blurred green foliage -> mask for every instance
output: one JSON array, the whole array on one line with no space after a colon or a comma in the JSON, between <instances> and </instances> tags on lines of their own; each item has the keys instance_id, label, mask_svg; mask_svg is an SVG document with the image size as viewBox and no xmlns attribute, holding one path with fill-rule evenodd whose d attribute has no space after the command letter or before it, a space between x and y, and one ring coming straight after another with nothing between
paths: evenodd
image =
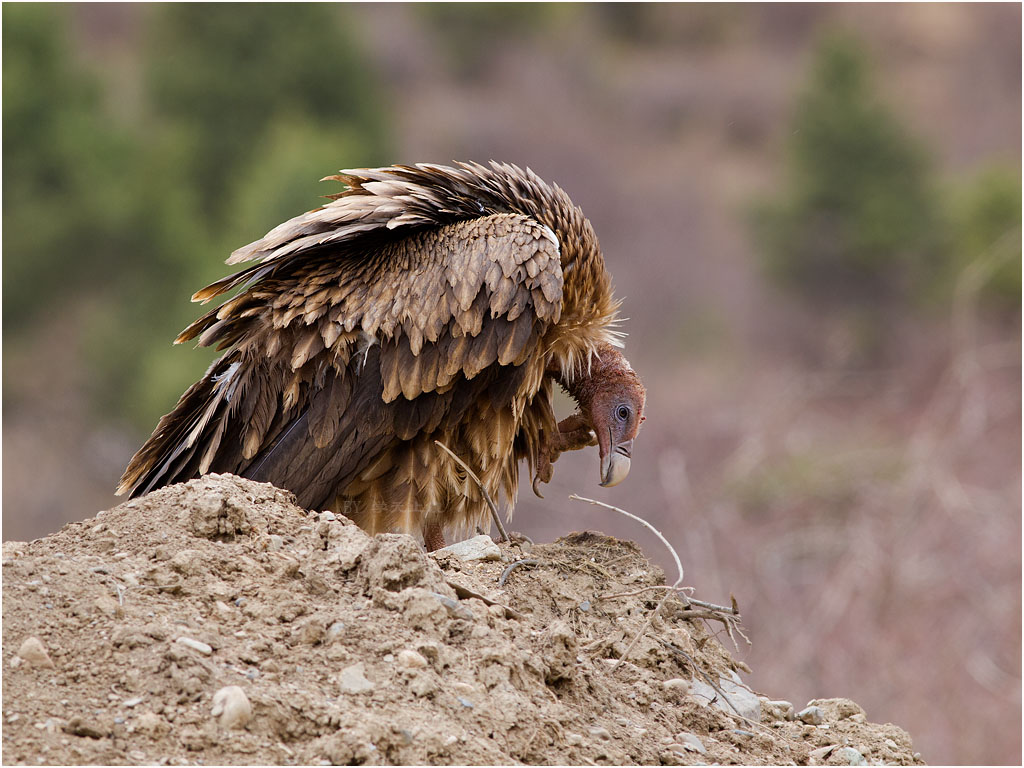
<instances>
[{"instance_id":1,"label":"blurred green foliage","mask_svg":"<svg viewBox=\"0 0 1024 768\"><path fill-rule=\"evenodd\" d=\"M866 55L853 39L833 34L819 47L808 87L799 100L792 126L784 184L773 200L760 206L754 221L769 275L815 307L830 308L877 305L908 298L941 257L943 213L924 150L877 97L871 83Z\"/></svg>"},{"instance_id":2,"label":"blurred green foliage","mask_svg":"<svg viewBox=\"0 0 1024 768\"><path fill-rule=\"evenodd\" d=\"M81 6L6 3L3 8L4 287L5 358L51 318L76 321L64 330L71 345L85 351L93 406L148 431L211 360L214 353L172 347L173 336L201 311L186 300L194 291L228 271L223 262L231 250L253 240L284 219L315 207L327 190L318 179L343 167L377 164L387 159L387 119L372 68L361 54L344 7L330 4L171 4L140 7L148 43L135 47L132 64L144 73L143 104L133 118L111 107L123 99L123 80L105 79L79 55L85 41L71 36L71 17ZM5 400L12 392L5 374Z\"/></svg>"},{"instance_id":3,"label":"blurred green foliage","mask_svg":"<svg viewBox=\"0 0 1024 768\"><path fill-rule=\"evenodd\" d=\"M952 257L949 265L950 279L954 280L973 264L979 264L986 278L981 288L982 299L998 308L1020 310L1022 282L1022 195L1020 167L994 166L983 170L953 191L949 205L952 227Z\"/></svg>"},{"instance_id":4,"label":"blurred green foliage","mask_svg":"<svg viewBox=\"0 0 1024 768\"><path fill-rule=\"evenodd\" d=\"M69 290L85 285L93 288L114 270L117 259L108 244L124 231L131 194L122 182L133 161L133 143L125 133L108 124L100 110L101 90L95 78L79 70L69 53L59 6L31 4L12 4L3 6L3 221L4 239L3 322L8 333L20 331L51 303L62 300Z\"/></svg>"},{"instance_id":5,"label":"blurred green foliage","mask_svg":"<svg viewBox=\"0 0 1024 768\"><path fill-rule=\"evenodd\" d=\"M384 116L377 103L377 86L349 28L341 8L331 4L260 3L239 5L231 3L163 4L151 27L148 78L154 111L162 118L184 127L192 149L189 160L190 182L202 191L202 201L216 215L231 204L231 175L245 166L263 161L254 152L270 127L279 119L303 119L333 131L361 135L360 164L381 160L385 149Z\"/></svg>"}]
</instances>

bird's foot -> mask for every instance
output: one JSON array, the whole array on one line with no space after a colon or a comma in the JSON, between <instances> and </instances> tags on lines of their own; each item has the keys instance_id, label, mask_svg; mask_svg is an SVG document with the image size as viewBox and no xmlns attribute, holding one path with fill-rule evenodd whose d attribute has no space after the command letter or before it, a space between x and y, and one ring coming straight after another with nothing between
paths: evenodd
<instances>
[{"instance_id":1,"label":"bird's foot","mask_svg":"<svg viewBox=\"0 0 1024 768\"><path fill-rule=\"evenodd\" d=\"M549 483L553 475L553 464L562 453L573 450L577 450L597 444L597 440L589 426L583 419L581 414L577 413L568 417L558 424L559 432L552 438L543 437L537 463L536 470L532 485L533 492L539 497L544 498L539 489L539 483Z\"/></svg>"},{"instance_id":2,"label":"bird's foot","mask_svg":"<svg viewBox=\"0 0 1024 768\"><path fill-rule=\"evenodd\" d=\"M446 543L444 537L443 526L436 522L429 522L423 527L424 544L428 553L445 547Z\"/></svg>"}]
</instances>

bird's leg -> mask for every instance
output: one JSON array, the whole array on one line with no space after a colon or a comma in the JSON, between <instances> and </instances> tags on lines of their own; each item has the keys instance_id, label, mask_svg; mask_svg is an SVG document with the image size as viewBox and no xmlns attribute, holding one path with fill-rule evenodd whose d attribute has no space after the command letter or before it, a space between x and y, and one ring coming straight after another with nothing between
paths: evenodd
<instances>
[{"instance_id":1,"label":"bird's leg","mask_svg":"<svg viewBox=\"0 0 1024 768\"><path fill-rule=\"evenodd\" d=\"M597 440L588 424L581 413L577 412L562 420L558 425L558 432L553 437L543 434L533 485L534 493L539 497L543 498L538 487L538 482L549 483L553 475L553 464L563 452L580 449L597 444Z\"/></svg>"},{"instance_id":2,"label":"bird's leg","mask_svg":"<svg viewBox=\"0 0 1024 768\"><path fill-rule=\"evenodd\" d=\"M597 445L597 440L592 431L591 425L587 422L581 413L577 412L558 423L557 449L559 453L579 449L590 446Z\"/></svg>"},{"instance_id":3,"label":"bird's leg","mask_svg":"<svg viewBox=\"0 0 1024 768\"><path fill-rule=\"evenodd\" d=\"M424 542L426 550L430 552L440 549L446 546L443 529L443 526L435 520L431 520L424 525L423 530Z\"/></svg>"}]
</instances>

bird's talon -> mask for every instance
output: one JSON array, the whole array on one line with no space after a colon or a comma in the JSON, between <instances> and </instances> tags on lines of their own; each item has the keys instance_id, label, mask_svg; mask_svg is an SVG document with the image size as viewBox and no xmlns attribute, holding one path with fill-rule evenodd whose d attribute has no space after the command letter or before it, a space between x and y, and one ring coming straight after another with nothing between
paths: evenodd
<instances>
[{"instance_id":1,"label":"bird's talon","mask_svg":"<svg viewBox=\"0 0 1024 768\"><path fill-rule=\"evenodd\" d=\"M532 489L535 495L539 498L543 499L544 497L539 488L539 483L543 482L539 475L535 475L532 484Z\"/></svg>"}]
</instances>

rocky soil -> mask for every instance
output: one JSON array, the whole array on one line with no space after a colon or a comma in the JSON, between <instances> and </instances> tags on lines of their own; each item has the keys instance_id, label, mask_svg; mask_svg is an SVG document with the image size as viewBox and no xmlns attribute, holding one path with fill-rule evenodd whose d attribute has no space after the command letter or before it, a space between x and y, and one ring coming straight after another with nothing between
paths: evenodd
<instances>
[{"instance_id":1,"label":"rocky soil","mask_svg":"<svg viewBox=\"0 0 1024 768\"><path fill-rule=\"evenodd\" d=\"M215 475L155 492L30 543L3 544L3 763L8 764L624 764L921 764L907 733L895 726L869 723L860 706L846 699L823 699L796 706L750 691L741 680L745 669L718 640L731 641L720 621L698 618L707 609L671 597L651 621L665 576L632 544L585 531L545 545L494 545L480 537L472 548L428 554L405 535L368 536L343 517L296 508L291 495L268 485Z\"/></svg>"}]
</instances>

